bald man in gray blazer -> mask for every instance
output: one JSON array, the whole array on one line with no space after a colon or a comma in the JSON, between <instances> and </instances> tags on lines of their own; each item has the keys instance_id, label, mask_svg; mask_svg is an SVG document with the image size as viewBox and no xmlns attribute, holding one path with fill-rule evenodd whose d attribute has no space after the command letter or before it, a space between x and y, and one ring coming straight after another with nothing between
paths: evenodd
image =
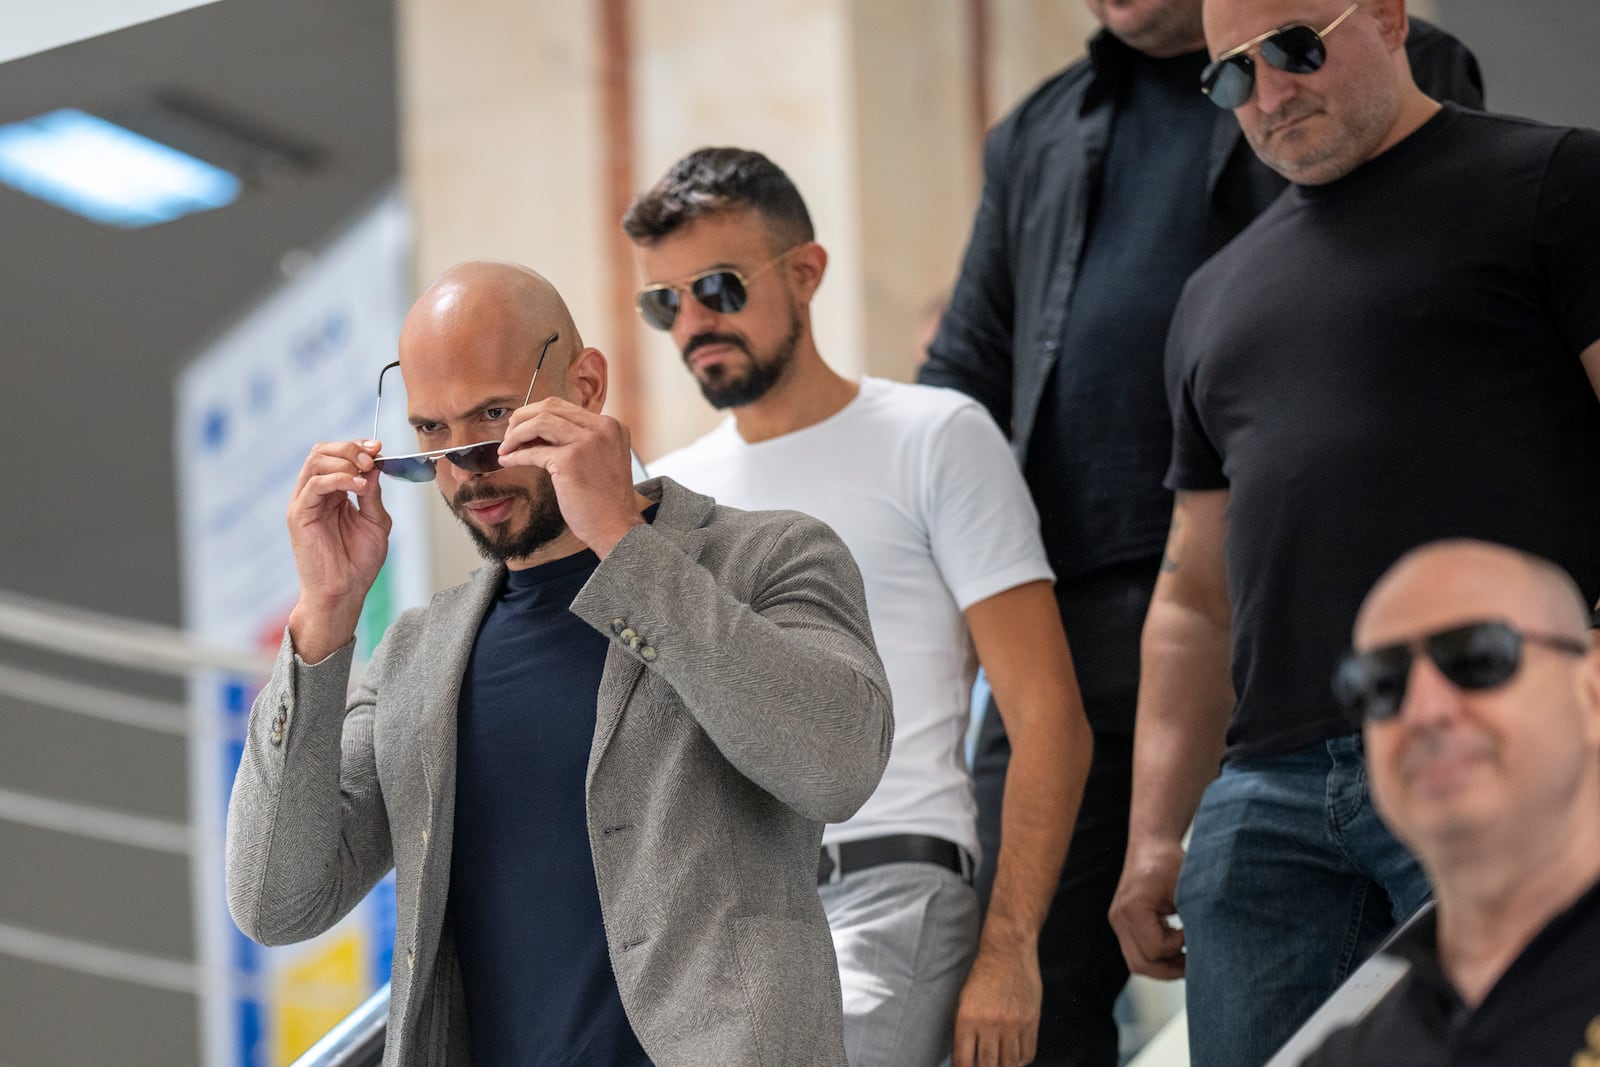
<instances>
[{"instance_id":1,"label":"bald man in gray blazer","mask_svg":"<svg viewBox=\"0 0 1600 1067\"><path fill-rule=\"evenodd\" d=\"M534 1063L844 1065L838 973L815 882L822 823L847 818L873 791L888 756L892 731L888 687L873 644L860 578L846 549L826 526L799 514L736 512L663 479L632 486L626 428L604 416L605 358L581 344L564 304L542 277L512 265L472 263L448 271L419 299L403 328L399 360L423 457L385 456L379 441L319 443L309 456L288 515L302 587L271 679L256 701L229 811L227 852L229 909L245 934L270 945L312 938L348 912L392 866L397 872L397 926L385 1064ZM377 473L431 476L492 563L392 624L353 697L346 698L354 624L386 550L388 527ZM508 663L520 699L495 705L486 648L504 629L508 597L539 569L582 586L536 637L559 645L559 662L540 661L538 641ZM562 808L594 877L543 875L542 854L483 847L482 820L547 835ZM499 933L543 946L551 935L594 940L596 992L567 1016L552 1010L584 956L504 950ZM507 747L552 707L564 717L542 723L526 774L494 773L478 742L487 715ZM569 753L573 797L547 796L542 761L575 724L583 744ZM595 919L558 930L529 916L581 914L587 898ZM597 687L566 666L593 654ZM518 907L484 910L490 899L516 899Z\"/></svg>"}]
</instances>

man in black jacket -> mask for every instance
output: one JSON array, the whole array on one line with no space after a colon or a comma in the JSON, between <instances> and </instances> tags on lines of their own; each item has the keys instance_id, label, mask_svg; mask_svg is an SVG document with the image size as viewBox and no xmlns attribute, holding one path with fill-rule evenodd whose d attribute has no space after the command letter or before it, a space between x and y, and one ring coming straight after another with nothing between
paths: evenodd
<instances>
[{"instance_id":1,"label":"man in black jacket","mask_svg":"<svg viewBox=\"0 0 1600 1067\"><path fill-rule=\"evenodd\" d=\"M1188 275L1268 205L1286 184L1251 153L1233 116L1209 104L1198 88L1206 57L1198 0L1087 0L1104 27L1089 43L1089 56L1038 87L991 134L986 145L984 190L961 274L919 380L957 388L979 399L1008 432L1039 510L1057 594L1095 739L1094 763L1058 892L1039 945L1045 998L1036 1063L1113 1065L1119 1055L1113 1006L1128 969L1107 917L1126 851L1140 635L1172 513L1172 495L1161 486L1172 446L1161 356L1170 315ZM1419 83L1435 97L1481 107L1481 79L1473 55L1451 36L1414 19L1407 50ZM992 705L985 717L975 767L984 855L996 855L1009 744ZM1159 978L1182 975L1182 959L1136 968Z\"/></svg>"}]
</instances>

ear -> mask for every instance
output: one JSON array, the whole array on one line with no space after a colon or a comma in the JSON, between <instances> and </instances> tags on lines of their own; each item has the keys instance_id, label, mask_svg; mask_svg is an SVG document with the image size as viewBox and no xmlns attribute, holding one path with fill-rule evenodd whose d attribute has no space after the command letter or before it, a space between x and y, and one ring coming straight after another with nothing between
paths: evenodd
<instances>
[{"instance_id":1,"label":"ear","mask_svg":"<svg viewBox=\"0 0 1600 1067\"><path fill-rule=\"evenodd\" d=\"M1363 0L1370 5L1370 14L1378 26L1381 38L1390 52L1403 51L1409 31L1409 22L1404 0Z\"/></svg>"},{"instance_id":2,"label":"ear","mask_svg":"<svg viewBox=\"0 0 1600 1067\"><path fill-rule=\"evenodd\" d=\"M607 393L608 379L608 364L603 354L597 348L585 347L574 359L567 369L567 389L568 399L589 411L599 413L603 408Z\"/></svg>"},{"instance_id":3,"label":"ear","mask_svg":"<svg viewBox=\"0 0 1600 1067\"><path fill-rule=\"evenodd\" d=\"M825 273L828 257L822 246L813 240L801 246L789 257L785 267L796 295L802 305L808 305L820 284Z\"/></svg>"},{"instance_id":4,"label":"ear","mask_svg":"<svg viewBox=\"0 0 1600 1067\"><path fill-rule=\"evenodd\" d=\"M1590 631L1594 644L1587 655L1583 657L1575 674L1575 683L1579 705L1583 712L1585 736L1600 751L1600 630Z\"/></svg>"}]
</instances>

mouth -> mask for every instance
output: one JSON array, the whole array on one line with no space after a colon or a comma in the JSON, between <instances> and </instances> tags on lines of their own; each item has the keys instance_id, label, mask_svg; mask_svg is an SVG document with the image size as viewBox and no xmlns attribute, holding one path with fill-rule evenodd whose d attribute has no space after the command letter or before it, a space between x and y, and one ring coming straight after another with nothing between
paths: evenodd
<instances>
[{"instance_id":1,"label":"mouth","mask_svg":"<svg viewBox=\"0 0 1600 1067\"><path fill-rule=\"evenodd\" d=\"M1476 752L1458 752L1437 755L1417 762L1407 769L1406 778L1411 787L1426 795L1439 796L1451 793L1463 787L1467 781L1485 762L1483 755Z\"/></svg>"},{"instance_id":2,"label":"mouth","mask_svg":"<svg viewBox=\"0 0 1600 1067\"><path fill-rule=\"evenodd\" d=\"M502 498L473 500L461 505L461 510L481 525L490 526L506 521L509 517L514 500L511 496Z\"/></svg>"}]
</instances>

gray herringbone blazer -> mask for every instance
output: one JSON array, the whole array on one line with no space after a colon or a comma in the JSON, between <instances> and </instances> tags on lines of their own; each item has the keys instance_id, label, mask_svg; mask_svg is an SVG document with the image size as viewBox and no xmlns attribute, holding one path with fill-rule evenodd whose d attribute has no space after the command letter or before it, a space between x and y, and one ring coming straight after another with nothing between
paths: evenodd
<instances>
[{"instance_id":1,"label":"gray herringbone blazer","mask_svg":"<svg viewBox=\"0 0 1600 1067\"><path fill-rule=\"evenodd\" d=\"M841 1006L835 957L814 881L822 823L846 819L873 791L888 757L892 731L888 688L871 636L859 574L842 542L823 524L795 513L735 511L661 478L639 488L662 503L654 523L631 530L600 565L571 609L614 640L603 672L586 784L588 827L610 955L628 1018L657 1065L843 1065ZM386 1064L460 1065L469 1061L459 971L444 920L451 859L457 697L473 638L500 581L500 568L488 567L393 623L354 696L346 703L349 647L313 666L297 660L286 637L273 676L254 704L228 816L227 876L230 911L244 933L265 944L287 943L315 936L348 912L393 865L397 873L397 922ZM560 960L528 960L528 967L561 968Z\"/></svg>"}]
</instances>

